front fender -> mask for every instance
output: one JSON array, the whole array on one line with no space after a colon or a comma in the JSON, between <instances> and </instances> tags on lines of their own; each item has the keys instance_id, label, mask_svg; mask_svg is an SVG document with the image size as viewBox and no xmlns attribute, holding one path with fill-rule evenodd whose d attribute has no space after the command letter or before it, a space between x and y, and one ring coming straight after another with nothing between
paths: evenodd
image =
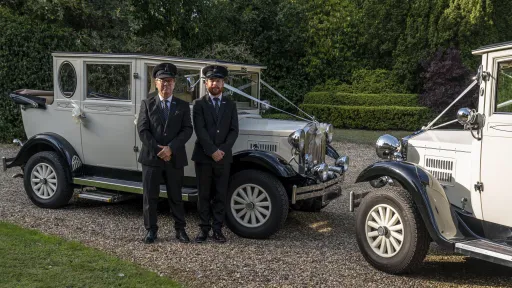
<instances>
[{"instance_id":1,"label":"front fender","mask_svg":"<svg viewBox=\"0 0 512 288\"><path fill-rule=\"evenodd\" d=\"M244 150L242 151L236 152L233 156L232 170L234 171L257 167L262 168L281 178L290 178L298 176L297 172L294 169L284 158L275 153L262 150Z\"/></svg>"},{"instance_id":2,"label":"front fender","mask_svg":"<svg viewBox=\"0 0 512 288\"><path fill-rule=\"evenodd\" d=\"M60 135L48 132L48 133L37 134L27 140L23 145L13 161L6 165L7 168L11 168L16 166L20 166L26 163L31 156L40 151L54 151L63 159L68 166L68 178L71 182L73 175L79 173L81 169L82 163L78 155L72 145Z\"/></svg>"},{"instance_id":3,"label":"front fender","mask_svg":"<svg viewBox=\"0 0 512 288\"><path fill-rule=\"evenodd\" d=\"M440 184L430 173L414 163L399 161L383 161L374 163L361 172L357 178L355 183L370 181L383 176L389 176L402 185L412 196L413 200L416 205L432 239L440 245L450 249L453 249L455 243L465 238L459 228L459 224L455 212L452 208L444 190Z\"/></svg>"}]
</instances>

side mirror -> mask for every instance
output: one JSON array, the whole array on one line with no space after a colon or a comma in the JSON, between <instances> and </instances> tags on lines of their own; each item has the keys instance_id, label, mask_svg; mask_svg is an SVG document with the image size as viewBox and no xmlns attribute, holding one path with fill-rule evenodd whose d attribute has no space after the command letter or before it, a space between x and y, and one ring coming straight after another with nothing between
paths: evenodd
<instances>
[{"instance_id":1,"label":"side mirror","mask_svg":"<svg viewBox=\"0 0 512 288\"><path fill-rule=\"evenodd\" d=\"M261 107L262 112L267 112L265 111L270 110L270 101L268 100L264 100L261 102L263 102L260 107Z\"/></svg>"}]
</instances>

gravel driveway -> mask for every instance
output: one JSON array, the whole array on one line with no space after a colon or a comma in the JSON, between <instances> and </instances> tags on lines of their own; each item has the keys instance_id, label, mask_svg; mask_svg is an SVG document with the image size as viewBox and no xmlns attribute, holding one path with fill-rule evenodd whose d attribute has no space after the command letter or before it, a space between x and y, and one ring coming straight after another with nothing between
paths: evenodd
<instances>
[{"instance_id":1,"label":"gravel driveway","mask_svg":"<svg viewBox=\"0 0 512 288\"><path fill-rule=\"evenodd\" d=\"M118 204L106 204L74 198L68 207L57 210L47 210L38 208L29 201L24 191L21 178L11 179L11 175L18 172L19 167L0 174L0 219L80 242L137 263L162 275L167 275L189 287L255 287L268 286L291 287L448 287L512 287L512 269L486 262L467 258L441 251L434 243L422 268L417 274L405 276L393 276L382 273L369 266L360 254L355 242L354 215L348 211L348 191L358 192L370 188L368 184L353 184L357 174L366 166L377 159L372 146L341 143L334 143L335 148L351 157L351 163L344 187L344 196L334 201L319 213L308 213L293 211L289 215L284 228L268 240L254 240L239 238L226 228L227 243L223 245L213 243L199 244L181 244L172 239L170 213L163 208L159 217L160 237L155 245L143 245L141 240L144 235L141 198ZM193 238L198 231L198 217L195 209L191 208L187 213L188 234ZM0 156L14 156L18 149L4 145L0 147Z\"/></svg>"}]
</instances>

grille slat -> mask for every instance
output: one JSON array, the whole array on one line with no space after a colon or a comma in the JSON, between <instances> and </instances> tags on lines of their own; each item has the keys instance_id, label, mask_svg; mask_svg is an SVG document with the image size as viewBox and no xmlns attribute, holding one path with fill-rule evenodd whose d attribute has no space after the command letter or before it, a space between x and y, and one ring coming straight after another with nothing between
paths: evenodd
<instances>
[{"instance_id":1,"label":"grille slat","mask_svg":"<svg viewBox=\"0 0 512 288\"><path fill-rule=\"evenodd\" d=\"M455 165L454 164L454 159L439 158L435 158L430 156L425 158L425 165L428 171L438 180L442 182L448 183L452 183L454 180L453 176L455 172L454 169Z\"/></svg>"},{"instance_id":2,"label":"grille slat","mask_svg":"<svg viewBox=\"0 0 512 288\"><path fill-rule=\"evenodd\" d=\"M278 143L274 142L260 141L248 141L248 148L254 150L262 150L272 152L277 152L278 150Z\"/></svg>"}]
</instances>

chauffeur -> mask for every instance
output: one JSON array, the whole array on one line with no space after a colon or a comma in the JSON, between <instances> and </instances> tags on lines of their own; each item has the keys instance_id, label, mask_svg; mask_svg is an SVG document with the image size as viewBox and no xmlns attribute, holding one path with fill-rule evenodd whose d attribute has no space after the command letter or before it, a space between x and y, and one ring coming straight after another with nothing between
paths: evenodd
<instances>
[{"instance_id":1,"label":"chauffeur","mask_svg":"<svg viewBox=\"0 0 512 288\"><path fill-rule=\"evenodd\" d=\"M194 102L193 113L194 130L197 136L192 158L195 163L196 177L198 182L199 200L200 231L195 240L198 244L207 241L209 230L213 230L212 240L222 243L227 240L222 232L225 210L225 201L228 185L230 167L232 160L232 148L238 136L238 119L236 103L222 94L224 79L228 73L227 67L215 65L204 67L203 72L206 79L207 94Z\"/></svg>"},{"instance_id":2,"label":"chauffeur","mask_svg":"<svg viewBox=\"0 0 512 288\"><path fill-rule=\"evenodd\" d=\"M182 200L182 181L184 173L184 166L188 165L185 145L192 135L193 127L191 122L190 109L188 103L173 96L177 67L170 63L163 63L156 66L152 72L156 87L158 91L158 95L142 100L137 125L139 136L143 144L138 161L142 164L143 180L143 205L144 223L147 233L143 240L147 243L153 243L157 238L158 227L157 222L157 206L160 190L160 184L163 179L166 186L168 199L174 220L174 227L176 231L176 238L181 242L191 242L185 230L186 225Z\"/></svg>"}]
</instances>

